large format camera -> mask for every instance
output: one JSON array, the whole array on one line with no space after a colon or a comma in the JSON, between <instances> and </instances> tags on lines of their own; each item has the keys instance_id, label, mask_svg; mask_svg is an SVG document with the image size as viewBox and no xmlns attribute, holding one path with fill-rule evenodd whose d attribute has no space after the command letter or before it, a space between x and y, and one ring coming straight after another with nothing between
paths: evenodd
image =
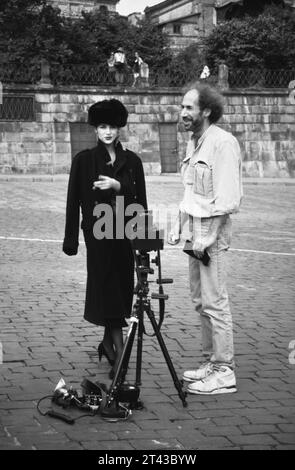
<instances>
[{"instance_id":1,"label":"large format camera","mask_svg":"<svg viewBox=\"0 0 295 470\"><path fill-rule=\"evenodd\" d=\"M147 252L152 251L163 250L164 246L164 231L156 228L153 223L153 218L152 211L145 211L138 214L137 219L131 239L132 249L142 252Z\"/></svg>"}]
</instances>

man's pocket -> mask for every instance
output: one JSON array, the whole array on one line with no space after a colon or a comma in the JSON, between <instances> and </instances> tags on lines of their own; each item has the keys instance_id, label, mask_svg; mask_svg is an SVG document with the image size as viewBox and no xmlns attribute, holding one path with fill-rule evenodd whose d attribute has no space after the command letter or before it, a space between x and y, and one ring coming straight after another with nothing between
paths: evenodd
<instances>
[{"instance_id":1,"label":"man's pocket","mask_svg":"<svg viewBox=\"0 0 295 470\"><path fill-rule=\"evenodd\" d=\"M204 197L209 198L213 198L213 186L212 171L212 167L208 166L205 162L196 162L194 169L194 176L193 189L195 193Z\"/></svg>"}]
</instances>

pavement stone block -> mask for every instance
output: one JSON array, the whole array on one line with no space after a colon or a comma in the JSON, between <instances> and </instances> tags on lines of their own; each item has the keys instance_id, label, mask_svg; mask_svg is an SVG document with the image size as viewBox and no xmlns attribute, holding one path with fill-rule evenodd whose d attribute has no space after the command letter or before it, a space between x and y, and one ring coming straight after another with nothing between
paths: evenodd
<instances>
[{"instance_id":1,"label":"pavement stone block","mask_svg":"<svg viewBox=\"0 0 295 470\"><path fill-rule=\"evenodd\" d=\"M84 450L101 451L110 451L110 452L114 450L119 451L134 451L135 447L128 441L117 441L115 445L115 447L112 441L111 442L107 440L98 442L92 441L83 441L85 440L81 441L81 447L82 445Z\"/></svg>"},{"instance_id":2,"label":"pavement stone block","mask_svg":"<svg viewBox=\"0 0 295 470\"><path fill-rule=\"evenodd\" d=\"M233 444L242 445L240 446L249 445L263 445L274 446L277 444L277 440L273 437L270 435L266 434L236 435L232 435L228 434L227 437Z\"/></svg>"},{"instance_id":3,"label":"pavement stone block","mask_svg":"<svg viewBox=\"0 0 295 470\"><path fill-rule=\"evenodd\" d=\"M212 425L211 423L211 425L199 427L198 428L204 435L209 437L212 436L222 436L226 437L229 435L233 434L238 435L242 434L242 432L239 428L238 426L230 425L220 426Z\"/></svg>"},{"instance_id":4,"label":"pavement stone block","mask_svg":"<svg viewBox=\"0 0 295 470\"><path fill-rule=\"evenodd\" d=\"M72 429L72 427L66 431L65 432L66 436L71 440L78 441L78 442L87 441L91 441L91 440L99 442L105 440L111 441L115 441L119 439L118 438L116 434L110 430L109 431L105 430L104 431L100 431L94 428L93 428L89 430L84 429L82 432L80 429Z\"/></svg>"},{"instance_id":5,"label":"pavement stone block","mask_svg":"<svg viewBox=\"0 0 295 470\"><path fill-rule=\"evenodd\" d=\"M156 439L148 439L144 440L140 439L138 440L130 439L129 441L132 446L137 450L160 450L164 452L166 450L183 450L185 447L176 439L168 439L158 438L160 439L154 438Z\"/></svg>"},{"instance_id":6,"label":"pavement stone block","mask_svg":"<svg viewBox=\"0 0 295 470\"><path fill-rule=\"evenodd\" d=\"M277 440L280 444L293 444L295 450L295 434L294 432L292 433L287 433L281 434L275 433L271 433L272 437Z\"/></svg>"},{"instance_id":7,"label":"pavement stone block","mask_svg":"<svg viewBox=\"0 0 295 470\"><path fill-rule=\"evenodd\" d=\"M185 436L179 440L186 449L187 445L189 449L196 450L217 449L215 450L223 449L227 449L233 445L227 437L214 436L213 440L206 436L201 437L195 436L197 437L191 436Z\"/></svg>"}]
</instances>

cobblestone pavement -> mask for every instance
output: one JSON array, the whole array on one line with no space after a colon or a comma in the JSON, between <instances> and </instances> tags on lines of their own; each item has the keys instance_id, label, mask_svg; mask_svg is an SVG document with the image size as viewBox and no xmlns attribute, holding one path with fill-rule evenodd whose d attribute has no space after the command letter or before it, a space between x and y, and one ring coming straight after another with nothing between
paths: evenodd
<instances>
[{"instance_id":1,"label":"cobblestone pavement","mask_svg":"<svg viewBox=\"0 0 295 470\"><path fill-rule=\"evenodd\" d=\"M85 267L85 248L82 242L77 257L67 257L61 252L67 179L52 182L26 179L0 181L0 208L1 298L0 339L3 350L3 363L0 367L0 449L125 450L268 449L295 449L295 333L294 300L295 223L294 214L295 185L277 184L245 184L245 197L240 214L234 217L234 230L232 248L228 255L230 266L228 282L234 323L238 392L230 395L205 396L187 395L188 408L183 407L156 339L144 336L141 397L146 408L134 412L126 422L107 423L99 416L82 418L72 426L38 413L36 405L40 397L51 395L61 376L70 385L78 388L83 378L108 383L109 367L105 360L98 362L96 348L103 331L83 321L83 312L86 274ZM177 373L180 379L184 369L196 367L201 359L200 326L190 300L187 271L187 258L181 251L181 247L166 247L161 253L163 276L174 278L174 284L166 285L164 290L169 296L162 333ZM147 178L149 201L155 207L156 201L171 207L181 198L182 189L179 178ZM134 381L134 360L133 356L127 379ZM44 412L50 406L50 400L41 403ZM72 416L81 416L80 410L67 411Z\"/></svg>"}]
</instances>

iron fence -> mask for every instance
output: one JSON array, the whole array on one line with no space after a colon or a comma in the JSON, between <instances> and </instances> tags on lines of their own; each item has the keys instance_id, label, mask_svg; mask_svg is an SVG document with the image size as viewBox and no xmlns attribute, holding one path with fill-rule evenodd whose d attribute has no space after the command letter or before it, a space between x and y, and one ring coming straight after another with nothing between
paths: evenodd
<instances>
[{"instance_id":1,"label":"iron fence","mask_svg":"<svg viewBox=\"0 0 295 470\"><path fill-rule=\"evenodd\" d=\"M103 65L73 64L51 64L49 68L49 75L50 83L57 86L62 85L70 86L72 85L105 86L107 87L119 85L116 80L116 74L109 72L107 66ZM197 79L202 71L198 68L186 70L182 68L175 69L172 65L159 69L150 69L148 75L138 79L136 87L149 87L153 88L164 87L182 87L187 83ZM42 72L41 67L31 66L21 66L9 64L0 64L0 82L9 84L13 83L34 84L38 83L42 77ZM134 78L132 68L127 66L124 71L124 77L122 85L128 87L133 85ZM217 83L217 76L212 76L205 80L212 83Z\"/></svg>"},{"instance_id":2,"label":"iron fence","mask_svg":"<svg viewBox=\"0 0 295 470\"><path fill-rule=\"evenodd\" d=\"M41 80L41 65L37 64L21 64L0 63L0 81L3 83L12 84L10 83L17 84L34 84Z\"/></svg>"},{"instance_id":3,"label":"iron fence","mask_svg":"<svg viewBox=\"0 0 295 470\"><path fill-rule=\"evenodd\" d=\"M86 85L109 86L116 82L113 75L108 73L108 69L104 66L83 64L71 64L65 65L57 64L53 64L50 68L50 76L51 82L55 85Z\"/></svg>"},{"instance_id":4,"label":"iron fence","mask_svg":"<svg viewBox=\"0 0 295 470\"><path fill-rule=\"evenodd\" d=\"M9 121L35 121L35 101L34 97L22 96L8 96L4 95L2 104L0 107L0 120Z\"/></svg>"},{"instance_id":5,"label":"iron fence","mask_svg":"<svg viewBox=\"0 0 295 470\"><path fill-rule=\"evenodd\" d=\"M115 73L110 73L106 65L70 64L51 64L49 68L49 73L42 71L41 65L35 64L22 65L10 64L0 64L0 80L2 83L31 84L36 84L46 75L46 81L54 85L64 85L68 86L75 85L102 86L109 87L119 85L119 86L132 87L134 79L132 69L127 66L124 72L124 79L122 84L117 83ZM295 79L295 70L291 70L247 69L228 69L228 84L229 88L288 88L288 84ZM143 77L139 79L136 85L137 87L154 88L166 87L170 88L174 87L179 88L200 77L201 71L200 67L189 68L172 65L159 69L150 68L148 77ZM218 75L214 73L204 80L214 85L218 85Z\"/></svg>"},{"instance_id":6,"label":"iron fence","mask_svg":"<svg viewBox=\"0 0 295 470\"><path fill-rule=\"evenodd\" d=\"M229 77L228 79L230 88L288 88L290 81L295 79L295 70L281 69L276 70L264 69L229 69Z\"/></svg>"},{"instance_id":7,"label":"iron fence","mask_svg":"<svg viewBox=\"0 0 295 470\"><path fill-rule=\"evenodd\" d=\"M117 85L115 72L110 73L105 66L81 64L77 65L72 64L68 65L58 65L51 66L50 79L56 85L91 85L108 86ZM181 87L190 81L197 79L200 75L200 70L196 69L186 70L180 69L176 70L170 66L160 69L153 69L149 70L148 77L139 78L137 82L137 86L162 87ZM132 86L134 79L131 67L126 67L123 74L124 78L122 84L125 86Z\"/></svg>"}]
</instances>

